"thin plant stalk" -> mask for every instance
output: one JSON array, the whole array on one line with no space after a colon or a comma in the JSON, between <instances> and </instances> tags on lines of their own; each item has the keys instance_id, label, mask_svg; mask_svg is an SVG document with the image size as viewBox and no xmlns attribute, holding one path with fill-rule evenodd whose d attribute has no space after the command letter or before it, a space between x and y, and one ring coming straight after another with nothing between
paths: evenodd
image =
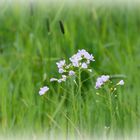
<instances>
[{"instance_id":1,"label":"thin plant stalk","mask_svg":"<svg viewBox=\"0 0 140 140\"><path fill-rule=\"evenodd\" d=\"M78 92L79 102L78 100L79 104L79 122L80 126L79 124L81 130L82 127L82 112L80 111L82 111L81 107L82 103L81 105L82 100L81 89L82 85L81 80L81 69L79 69L78 74Z\"/></svg>"}]
</instances>

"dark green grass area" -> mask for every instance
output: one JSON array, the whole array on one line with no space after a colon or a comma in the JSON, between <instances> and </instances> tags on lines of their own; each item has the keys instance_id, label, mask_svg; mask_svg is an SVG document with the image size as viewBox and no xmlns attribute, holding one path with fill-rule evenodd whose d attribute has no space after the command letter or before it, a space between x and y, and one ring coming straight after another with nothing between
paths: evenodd
<instances>
[{"instance_id":1,"label":"dark green grass area","mask_svg":"<svg viewBox=\"0 0 140 140\"><path fill-rule=\"evenodd\" d=\"M120 132L131 132L136 129L137 131L140 124L140 38L140 11L138 7L131 8L126 6L116 7L92 6L94 5L87 6L67 7L64 5L54 6L46 5L42 6L32 5L18 6L20 5L8 6L4 5L0 10L0 127L2 132L17 130L25 131L30 130L37 132L44 132L48 133L51 131L66 132L67 130L71 133L77 133L79 136L80 130L90 134L104 130L107 132L112 131L115 133ZM94 55L96 61L92 63L92 68L100 74L119 75L123 75L125 83L124 87L120 87L118 90L117 108L115 108L115 113L111 121L108 114L108 107L103 98L96 94L96 92L100 92L103 97L105 93L95 90L95 78L93 78L82 85L82 98L77 98L74 88L71 84L67 84L65 90L63 90L64 84L50 84L49 78L59 76L57 71L56 62L62 59L68 60L70 56L77 52L78 49L85 49ZM50 90L45 96L41 97L38 95L39 88L44 85L50 86ZM62 33L59 24L60 20L64 25L65 33ZM69 103L66 107L65 96L69 98ZM85 77L93 76L86 73L82 74ZM83 107L79 111L79 103Z\"/></svg>"}]
</instances>

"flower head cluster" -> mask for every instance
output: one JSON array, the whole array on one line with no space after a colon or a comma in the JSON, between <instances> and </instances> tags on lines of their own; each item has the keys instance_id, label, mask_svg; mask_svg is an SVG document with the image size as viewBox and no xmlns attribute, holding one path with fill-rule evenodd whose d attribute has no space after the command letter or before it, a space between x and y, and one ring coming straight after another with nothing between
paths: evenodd
<instances>
[{"instance_id":1,"label":"flower head cluster","mask_svg":"<svg viewBox=\"0 0 140 140\"><path fill-rule=\"evenodd\" d=\"M77 50L79 51L75 54L70 58L69 57L70 63L68 64L67 65L65 60L61 60L58 62L56 64L58 68L58 71L61 75L62 73L61 78L57 79L59 78L52 78L51 77L50 82L55 82L55 81L59 83L64 82L65 82L67 78L72 76L76 76L77 70L78 68L82 69L86 69L90 72L92 72L92 69L89 69L88 67L91 61L95 61L93 55L88 53L86 50L82 49L83 50ZM43 95L50 89L46 86L42 88L40 88L39 94L42 95Z\"/></svg>"},{"instance_id":2,"label":"flower head cluster","mask_svg":"<svg viewBox=\"0 0 140 140\"><path fill-rule=\"evenodd\" d=\"M65 60L61 60L58 62L56 64L58 68L58 72L63 75L62 76L60 79L55 78L51 78L50 81L51 82L57 81L59 83L66 81L67 78L73 76L77 75L76 74L76 69L79 68L86 69L90 72L92 72L92 70L90 69L88 69L88 67L91 61L95 61L93 55L88 53L86 50L82 49L83 50L78 50L78 52L71 57L70 57L69 61L70 59L70 63L68 64L67 65Z\"/></svg>"},{"instance_id":3,"label":"flower head cluster","mask_svg":"<svg viewBox=\"0 0 140 140\"><path fill-rule=\"evenodd\" d=\"M80 67L84 69L87 69L89 64L90 64L90 61L95 61L93 55L88 53L86 50L82 49L83 50L80 50L70 58L70 60L73 66L76 67Z\"/></svg>"},{"instance_id":4,"label":"flower head cluster","mask_svg":"<svg viewBox=\"0 0 140 140\"><path fill-rule=\"evenodd\" d=\"M98 77L96 83L95 88L98 89L102 87L102 84L103 86L105 82L106 83L109 79L110 78L109 75L103 75L100 77Z\"/></svg>"},{"instance_id":5,"label":"flower head cluster","mask_svg":"<svg viewBox=\"0 0 140 140\"><path fill-rule=\"evenodd\" d=\"M92 69L89 68L90 63L93 61L95 61L93 55L88 53L86 50L82 49L83 50L78 50L78 52L71 57L69 58L70 62L69 65L68 63L67 65L65 60L61 60L58 62L56 64L58 68L58 73L62 75L61 76L60 78L52 78L51 77L50 82L55 82L55 81L59 83L65 82L69 77L76 77L78 71L82 69L85 70L89 71L87 72L92 72ZM103 75L97 78L95 88L98 89L102 87L105 83L110 80L110 76L108 75ZM39 95L44 95L49 89L49 87L45 86L41 88L40 87ZM114 86L122 85L120 86L124 85L124 81L122 80L121 80Z\"/></svg>"},{"instance_id":6,"label":"flower head cluster","mask_svg":"<svg viewBox=\"0 0 140 140\"><path fill-rule=\"evenodd\" d=\"M64 60L62 60L56 63L59 70L58 69L59 73L64 73L66 71L64 70L66 65L66 61Z\"/></svg>"},{"instance_id":7,"label":"flower head cluster","mask_svg":"<svg viewBox=\"0 0 140 140\"><path fill-rule=\"evenodd\" d=\"M102 75L102 76L97 78L95 88L98 89L102 87L102 85L104 85L108 80L109 82L110 76L108 75ZM120 86L124 85L124 81L122 80L121 80L113 87L120 85Z\"/></svg>"}]
</instances>

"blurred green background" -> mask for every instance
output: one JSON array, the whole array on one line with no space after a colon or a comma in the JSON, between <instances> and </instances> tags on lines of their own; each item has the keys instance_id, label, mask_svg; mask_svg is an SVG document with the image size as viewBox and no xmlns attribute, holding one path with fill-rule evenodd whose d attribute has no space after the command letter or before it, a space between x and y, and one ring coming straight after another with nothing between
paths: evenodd
<instances>
[{"instance_id":1,"label":"blurred green background","mask_svg":"<svg viewBox=\"0 0 140 140\"><path fill-rule=\"evenodd\" d=\"M58 75L56 64L60 59L67 59L72 55L77 52L78 49L85 49L94 55L96 61L92 64L92 68L96 70L99 74L120 75L124 75L125 86L118 89L119 95L119 103L118 114L113 121L113 132L132 132L132 130L138 131L140 120L140 68L140 10L137 5L132 7L127 5L109 6L96 6L91 4L70 6L64 4L56 5L45 4L41 5L33 3L23 5L2 5L0 11L0 128L2 133L6 133L12 131L22 131L45 132L55 131L65 132L68 124L69 130L71 132L79 133L79 126L78 119L79 113L73 105L69 105L69 118L65 115L67 108L63 103L63 98L62 93L61 86L49 83L49 78ZM98 92L94 89L95 81L84 83L83 88L84 98L81 118L82 122L81 126L84 131L91 134L97 131L104 130L106 126L106 108L99 96L95 94ZM44 97L40 97L38 93L40 87L47 84L52 89ZM65 34L61 32L59 24L60 21L64 24ZM75 96L75 103L80 102ZM67 91L73 92L68 86Z\"/></svg>"}]
</instances>

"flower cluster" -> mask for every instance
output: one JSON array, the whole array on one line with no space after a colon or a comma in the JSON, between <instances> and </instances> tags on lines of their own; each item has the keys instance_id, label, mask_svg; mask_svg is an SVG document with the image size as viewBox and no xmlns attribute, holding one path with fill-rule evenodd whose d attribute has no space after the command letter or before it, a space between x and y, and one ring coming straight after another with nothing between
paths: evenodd
<instances>
[{"instance_id":1,"label":"flower cluster","mask_svg":"<svg viewBox=\"0 0 140 140\"><path fill-rule=\"evenodd\" d=\"M58 62L56 64L58 68L58 73L62 74L61 75L61 78L52 78L51 77L50 82L59 82L57 83L65 82L67 78L74 76L76 76L77 70L80 69L89 70L87 71L92 72L92 69L89 69L89 65L91 61L95 61L93 55L88 53L86 50L82 49L83 50L78 50L78 52L71 57L69 58L70 62L69 65L68 63L67 65L65 60L61 60ZM45 87L48 87L46 86L42 88L41 88L39 92L40 95L42 95L50 89Z\"/></svg>"},{"instance_id":2,"label":"flower cluster","mask_svg":"<svg viewBox=\"0 0 140 140\"><path fill-rule=\"evenodd\" d=\"M59 73L64 73L65 72L66 62L65 60L62 60L56 63L59 70L58 69Z\"/></svg>"},{"instance_id":3,"label":"flower cluster","mask_svg":"<svg viewBox=\"0 0 140 140\"><path fill-rule=\"evenodd\" d=\"M90 61L95 61L93 55L88 53L88 52L83 49L81 50L80 50L70 58L70 60L73 66L76 67L80 67L84 69L87 69L89 64L90 64Z\"/></svg>"},{"instance_id":4,"label":"flower cluster","mask_svg":"<svg viewBox=\"0 0 140 140\"><path fill-rule=\"evenodd\" d=\"M109 79L110 78L109 75L102 75L101 77L97 78L97 79L96 83L95 88L98 89L102 87L102 84L103 86L105 82L106 83Z\"/></svg>"},{"instance_id":5,"label":"flower cluster","mask_svg":"<svg viewBox=\"0 0 140 140\"><path fill-rule=\"evenodd\" d=\"M58 68L58 73L62 75L61 76L60 78L52 78L51 77L50 82L57 82L59 83L64 82L70 77L74 76L76 77L78 70L86 70L90 72L92 72L92 69L89 69L89 64L93 61L95 61L93 55L88 53L86 50L82 49L83 50L78 50L78 52L71 57L69 58L70 62L69 65L68 63L67 65L65 60L61 60L58 62L56 64ZM103 85L109 81L110 81L110 76L108 75L103 75L97 78L95 87L96 89L100 89ZM40 88L39 94L42 95L46 93L49 89L47 86L42 87L44 88ZM120 85L124 85L124 81L122 80L121 80L114 86Z\"/></svg>"},{"instance_id":6,"label":"flower cluster","mask_svg":"<svg viewBox=\"0 0 140 140\"><path fill-rule=\"evenodd\" d=\"M108 75L103 75L97 78L95 88L98 89L102 87L105 83L109 81L110 76ZM116 85L116 86L119 85L121 86L124 85L124 81L122 80L120 80Z\"/></svg>"},{"instance_id":7,"label":"flower cluster","mask_svg":"<svg viewBox=\"0 0 140 140\"><path fill-rule=\"evenodd\" d=\"M92 72L92 70L90 69L88 69L88 67L91 61L95 61L93 55L88 53L86 50L82 49L83 50L78 50L78 52L71 57L70 57L69 61L70 59L70 63L68 64L67 65L65 60L61 60L58 62L56 64L58 68L58 72L61 74L63 74L61 78L59 79L55 78L51 78L50 81L51 82L57 81L58 83L65 82L68 77L76 75L77 68L80 69L78 68L82 69L86 69L90 72Z\"/></svg>"}]
</instances>

